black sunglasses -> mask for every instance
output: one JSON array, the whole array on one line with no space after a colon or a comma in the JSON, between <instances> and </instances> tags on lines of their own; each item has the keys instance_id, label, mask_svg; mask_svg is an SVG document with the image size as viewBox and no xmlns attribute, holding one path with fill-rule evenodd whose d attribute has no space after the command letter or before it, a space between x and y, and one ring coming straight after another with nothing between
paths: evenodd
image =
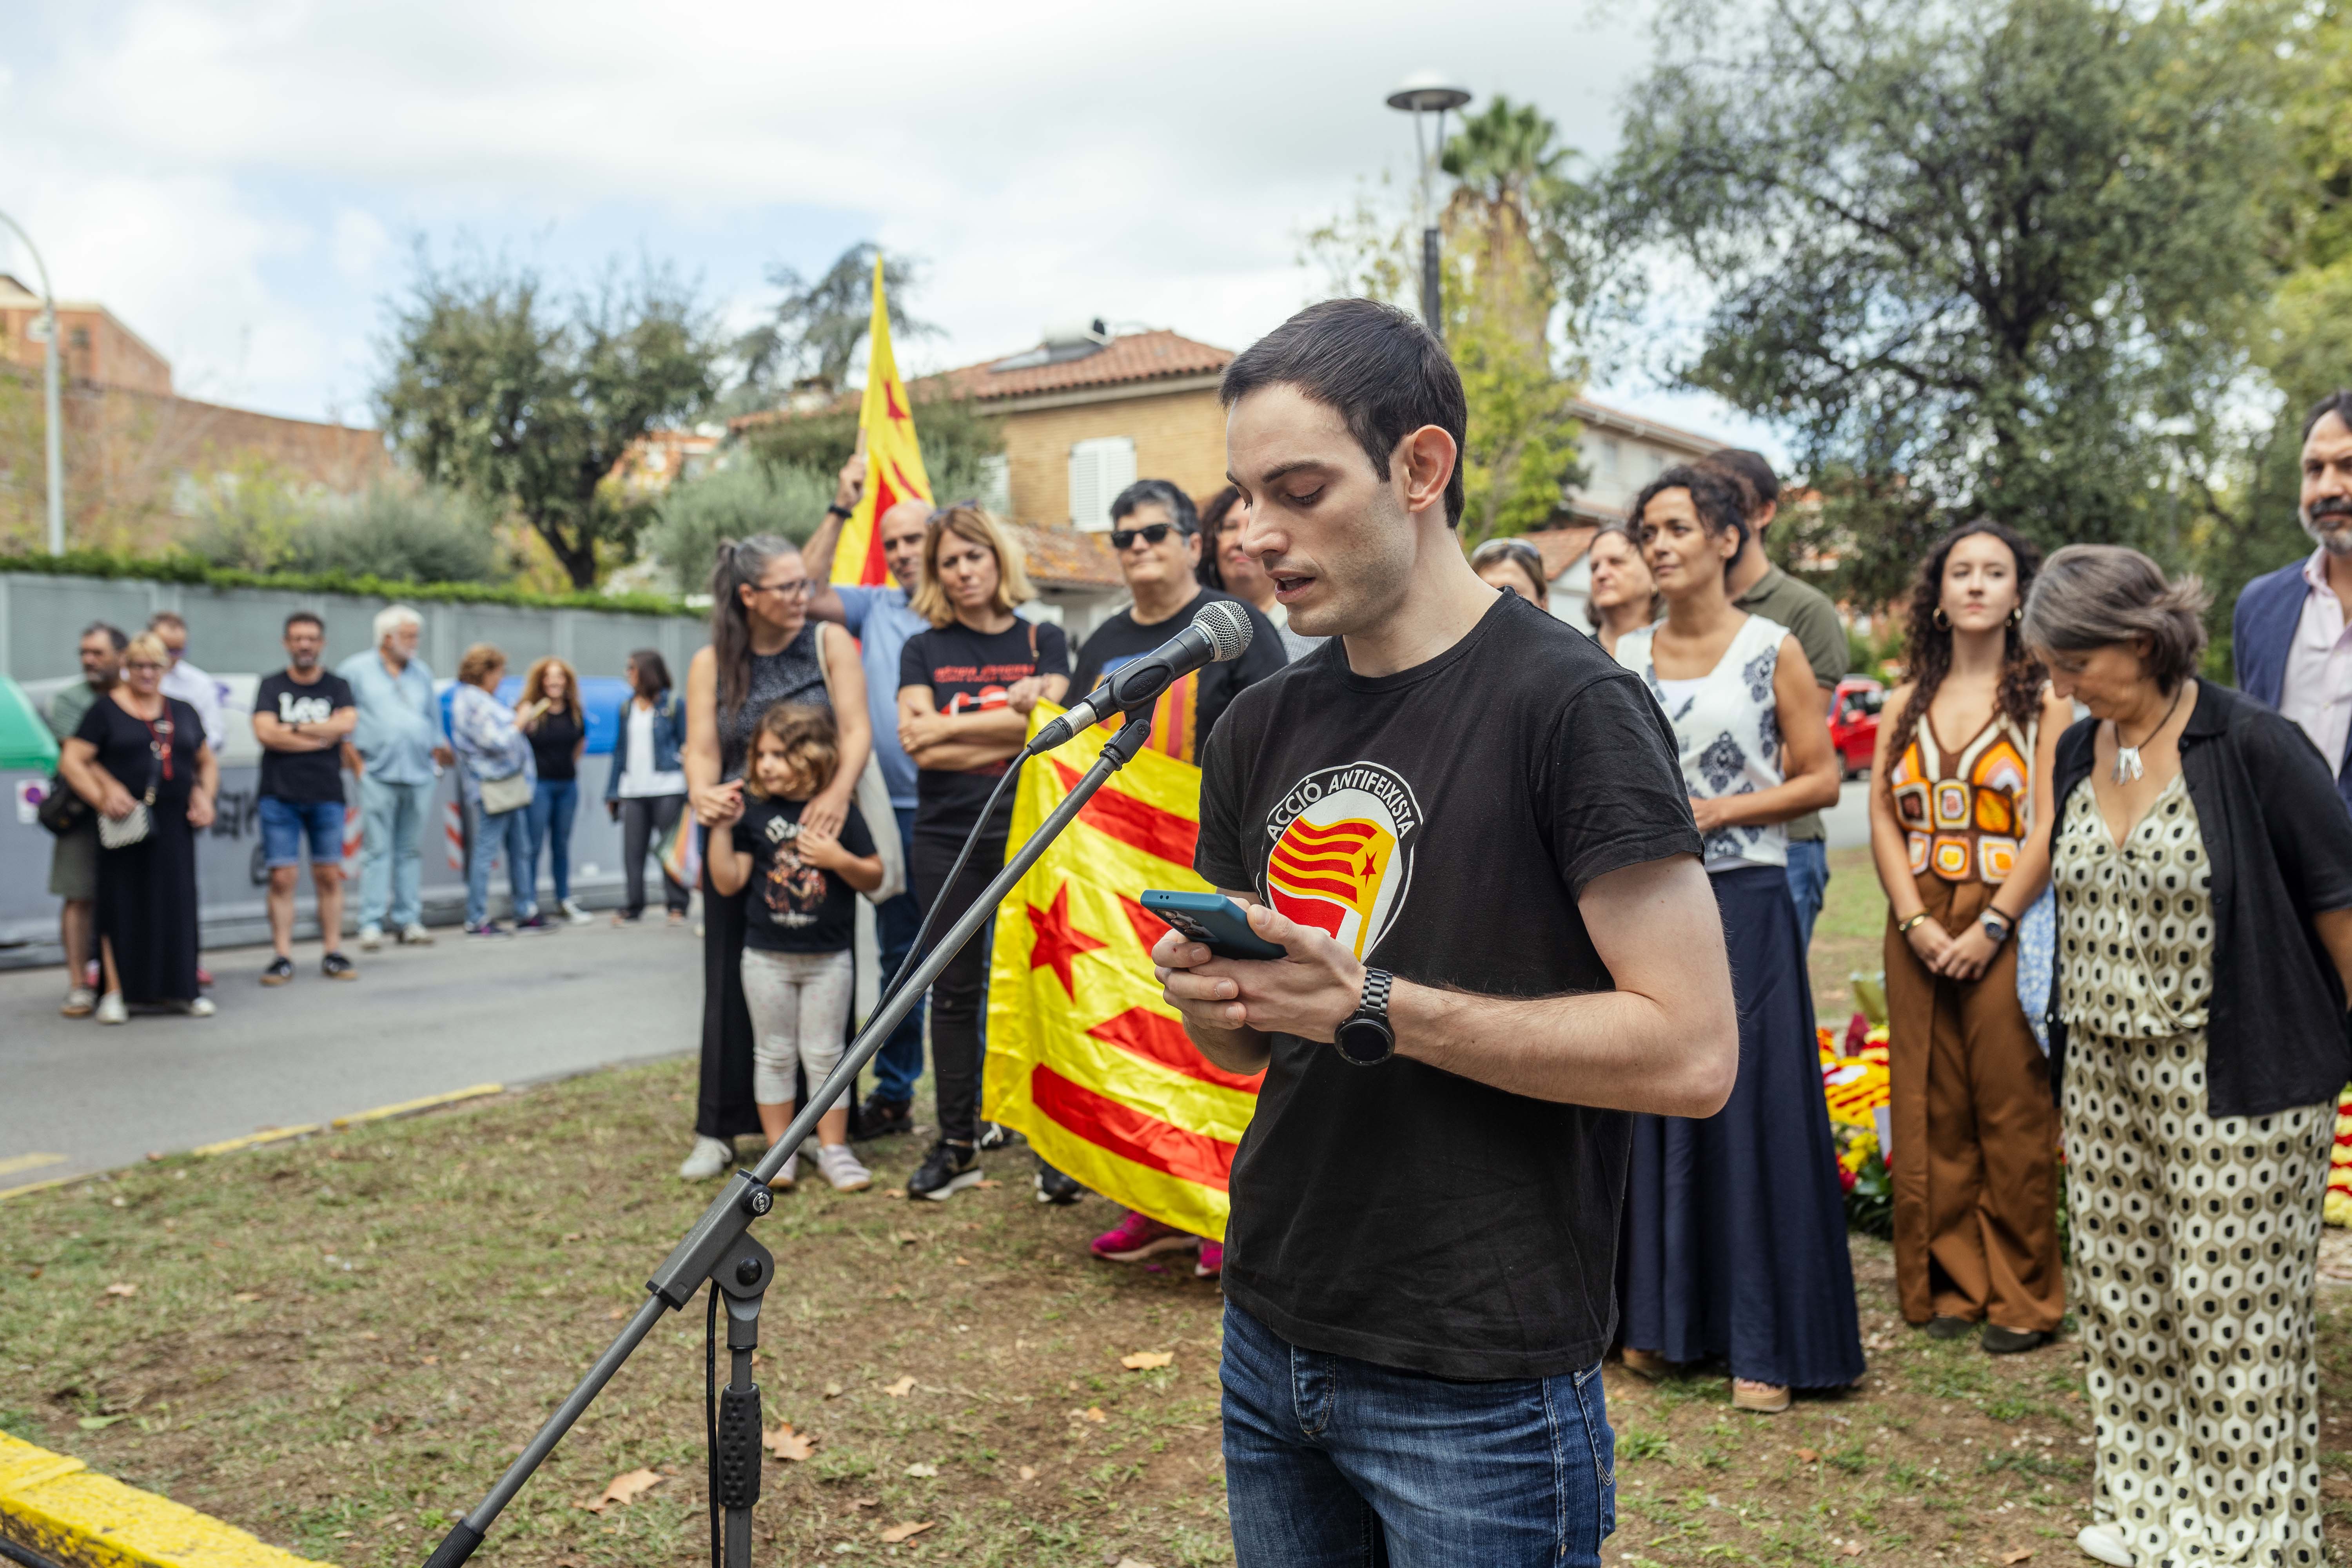
<instances>
[{"instance_id":1,"label":"black sunglasses","mask_svg":"<svg viewBox=\"0 0 2352 1568\"><path fill-rule=\"evenodd\" d=\"M1162 522L1148 525L1136 530L1112 529L1109 537L1115 551L1123 552L1130 548L1139 538L1152 546L1157 546L1164 542L1171 531L1184 532L1174 524Z\"/></svg>"}]
</instances>

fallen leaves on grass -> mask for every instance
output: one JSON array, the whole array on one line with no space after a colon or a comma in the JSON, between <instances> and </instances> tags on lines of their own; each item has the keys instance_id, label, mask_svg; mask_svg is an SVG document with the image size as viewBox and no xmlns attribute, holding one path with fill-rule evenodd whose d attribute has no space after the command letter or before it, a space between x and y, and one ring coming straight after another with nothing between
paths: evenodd
<instances>
[{"instance_id":1,"label":"fallen leaves on grass","mask_svg":"<svg viewBox=\"0 0 2352 1568\"><path fill-rule=\"evenodd\" d=\"M2031 1548L2019 1548L2004 1553L1999 1560L2007 1568L2032 1559L2034 1555L2034 1550Z\"/></svg>"},{"instance_id":2,"label":"fallen leaves on grass","mask_svg":"<svg viewBox=\"0 0 2352 1568\"><path fill-rule=\"evenodd\" d=\"M885 1189L882 1194L886 1199L898 1199L903 1200L907 1195L904 1190L899 1188Z\"/></svg>"},{"instance_id":3,"label":"fallen leaves on grass","mask_svg":"<svg viewBox=\"0 0 2352 1568\"><path fill-rule=\"evenodd\" d=\"M115 1282L105 1286L103 1295L126 1299L137 1296L139 1288L135 1283Z\"/></svg>"},{"instance_id":4,"label":"fallen leaves on grass","mask_svg":"<svg viewBox=\"0 0 2352 1568\"><path fill-rule=\"evenodd\" d=\"M1795 1456L1801 1463L1811 1464L1819 1461L1820 1456L1818 1452L1810 1448L1801 1447L1795 1449Z\"/></svg>"},{"instance_id":5,"label":"fallen leaves on grass","mask_svg":"<svg viewBox=\"0 0 2352 1568\"><path fill-rule=\"evenodd\" d=\"M901 1246L911 1246L918 1245L921 1238L919 1235L905 1233L892 1233L891 1241Z\"/></svg>"},{"instance_id":6,"label":"fallen leaves on grass","mask_svg":"<svg viewBox=\"0 0 2352 1568\"><path fill-rule=\"evenodd\" d=\"M1019 1467L1018 1473L1020 1480L1025 1482L1034 1480L1037 1475L1037 1471L1034 1467L1025 1465Z\"/></svg>"},{"instance_id":7,"label":"fallen leaves on grass","mask_svg":"<svg viewBox=\"0 0 2352 1568\"><path fill-rule=\"evenodd\" d=\"M251 1291L241 1291L234 1294L232 1300L238 1302L247 1303L257 1302L263 1299L259 1293Z\"/></svg>"},{"instance_id":8,"label":"fallen leaves on grass","mask_svg":"<svg viewBox=\"0 0 2352 1568\"><path fill-rule=\"evenodd\" d=\"M1121 1364L1126 1370L1134 1371L1155 1369L1169 1366L1173 1361L1173 1352L1139 1351L1121 1357Z\"/></svg>"},{"instance_id":9,"label":"fallen leaves on grass","mask_svg":"<svg viewBox=\"0 0 2352 1568\"><path fill-rule=\"evenodd\" d=\"M79 1419L78 1426L82 1430L102 1430L128 1418L124 1414L99 1416L85 1416Z\"/></svg>"},{"instance_id":10,"label":"fallen leaves on grass","mask_svg":"<svg viewBox=\"0 0 2352 1568\"><path fill-rule=\"evenodd\" d=\"M883 1529L880 1532L880 1539L884 1543L898 1544L934 1527L934 1521L920 1521L905 1522Z\"/></svg>"},{"instance_id":11,"label":"fallen leaves on grass","mask_svg":"<svg viewBox=\"0 0 2352 1568\"><path fill-rule=\"evenodd\" d=\"M901 1376L898 1380L884 1387L883 1392L887 1395L893 1397L906 1397L916 1386L916 1379L910 1374Z\"/></svg>"},{"instance_id":12,"label":"fallen leaves on grass","mask_svg":"<svg viewBox=\"0 0 2352 1568\"><path fill-rule=\"evenodd\" d=\"M640 1468L616 1476L598 1498L575 1503L575 1507L602 1515L612 1504L630 1504L640 1495L661 1483L664 1478L652 1469Z\"/></svg>"},{"instance_id":13,"label":"fallen leaves on grass","mask_svg":"<svg viewBox=\"0 0 2352 1568\"><path fill-rule=\"evenodd\" d=\"M1857 1557L1863 1554L1864 1549L1861 1543L1849 1542L1838 1548L1843 1554L1851 1557Z\"/></svg>"},{"instance_id":14,"label":"fallen leaves on grass","mask_svg":"<svg viewBox=\"0 0 2352 1568\"><path fill-rule=\"evenodd\" d=\"M994 1178L983 1178L976 1184L980 1189L986 1190L999 1187L1002 1184Z\"/></svg>"},{"instance_id":15,"label":"fallen leaves on grass","mask_svg":"<svg viewBox=\"0 0 2352 1568\"><path fill-rule=\"evenodd\" d=\"M827 1383L824 1390L824 1398L830 1399L839 1397L844 1392L842 1384L835 1383Z\"/></svg>"},{"instance_id":16,"label":"fallen leaves on grass","mask_svg":"<svg viewBox=\"0 0 2352 1568\"><path fill-rule=\"evenodd\" d=\"M1152 1564L1133 1557L1122 1557L1113 1568L1153 1568Z\"/></svg>"},{"instance_id":17,"label":"fallen leaves on grass","mask_svg":"<svg viewBox=\"0 0 2352 1568\"><path fill-rule=\"evenodd\" d=\"M1097 1424L1101 1424L1107 1420L1106 1413L1098 1406L1091 1406L1084 1409L1072 1409L1067 1412L1068 1417L1073 1420L1085 1420Z\"/></svg>"},{"instance_id":18,"label":"fallen leaves on grass","mask_svg":"<svg viewBox=\"0 0 2352 1568\"><path fill-rule=\"evenodd\" d=\"M908 1465L903 1471L906 1476L917 1478L935 1478L939 1473L938 1465L925 1462L918 1462Z\"/></svg>"},{"instance_id":19,"label":"fallen leaves on grass","mask_svg":"<svg viewBox=\"0 0 2352 1568\"><path fill-rule=\"evenodd\" d=\"M787 1423L765 1432L763 1440L766 1447L781 1459L787 1461L804 1461L813 1456L815 1440L812 1435L797 1433L792 1424Z\"/></svg>"},{"instance_id":20,"label":"fallen leaves on grass","mask_svg":"<svg viewBox=\"0 0 2352 1568\"><path fill-rule=\"evenodd\" d=\"M971 1266L968 1258L959 1256L952 1258L952 1263L956 1266Z\"/></svg>"}]
</instances>

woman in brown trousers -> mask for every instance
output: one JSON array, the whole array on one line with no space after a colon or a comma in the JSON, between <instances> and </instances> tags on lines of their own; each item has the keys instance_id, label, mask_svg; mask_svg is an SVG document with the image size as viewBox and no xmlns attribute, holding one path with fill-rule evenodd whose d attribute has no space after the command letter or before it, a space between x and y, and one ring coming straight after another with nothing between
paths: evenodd
<instances>
[{"instance_id":1,"label":"woman in brown trousers","mask_svg":"<svg viewBox=\"0 0 2352 1568\"><path fill-rule=\"evenodd\" d=\"M2017 629L2039 552L2005 526L1980 519L1947 533L1923 563L1908 613L1911 679L1890 694L1881 719L1870 799L1874 858L1891 907L1884 952L1889 1012L1892 1130L1889 1143L1899 1305L1906 1320L1937 1338L1958 1338L1981 1321L1983 1349L1996 1353L2032 1350L2052 1337L2063 1313L2063 1284L2054 1214L2056 1120L2046 1061L2018 1001L2013 927L2049 882L2052 757L2072 706L2055 698Z\"/></svg>"}]
</instances>

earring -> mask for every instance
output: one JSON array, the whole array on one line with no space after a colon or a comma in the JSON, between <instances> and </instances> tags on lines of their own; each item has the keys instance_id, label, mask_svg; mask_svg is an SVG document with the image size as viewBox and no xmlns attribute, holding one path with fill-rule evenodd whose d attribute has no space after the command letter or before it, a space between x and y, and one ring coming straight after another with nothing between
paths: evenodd
<instances>
[{"instance_id":1,"label":"earring","mask_svg":"<svg viewBox=\"0 0 2352 1568\"><path fill-rule=\"evenodd\" d=\"M1934 610L1931 617L1934 625L1939 629L1948 629L1950 624L1948 616L1941 605L1937 605Z\"/></svg>"},{"instance_id":2,"label":"earring","mask_svg":"<svg viewBox=\"0 0 2352 1568\"><path fill-rule=\"evenodd\" d=\"M2021 605L2014 606L2007 618L2007 625L2011 627L2016 627L2021 624Z\"/></svg>"}]
</instances>

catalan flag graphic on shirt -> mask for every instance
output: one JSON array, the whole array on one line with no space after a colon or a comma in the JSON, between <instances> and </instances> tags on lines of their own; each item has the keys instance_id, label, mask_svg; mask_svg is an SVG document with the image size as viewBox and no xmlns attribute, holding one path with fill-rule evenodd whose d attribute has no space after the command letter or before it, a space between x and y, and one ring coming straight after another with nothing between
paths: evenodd
<instances>
[{"instance_id":1,"label":"catalan flag graphic on shirt","mask_svg":"<svg viewBox=\"0 0 2352 1568\"><path fill-rule=\"evenodd\" d=\"M1297 782L1266 825L1273 840L1265 869L1263 889L1272 906L1293 921L1326 931L1360 959L1368 956L1394 921L1409 887L1412 842L1419 834L1421 813L1408 784L1381 764L1360 762L1321 771Z\"/></svg>"}]
</instances>

